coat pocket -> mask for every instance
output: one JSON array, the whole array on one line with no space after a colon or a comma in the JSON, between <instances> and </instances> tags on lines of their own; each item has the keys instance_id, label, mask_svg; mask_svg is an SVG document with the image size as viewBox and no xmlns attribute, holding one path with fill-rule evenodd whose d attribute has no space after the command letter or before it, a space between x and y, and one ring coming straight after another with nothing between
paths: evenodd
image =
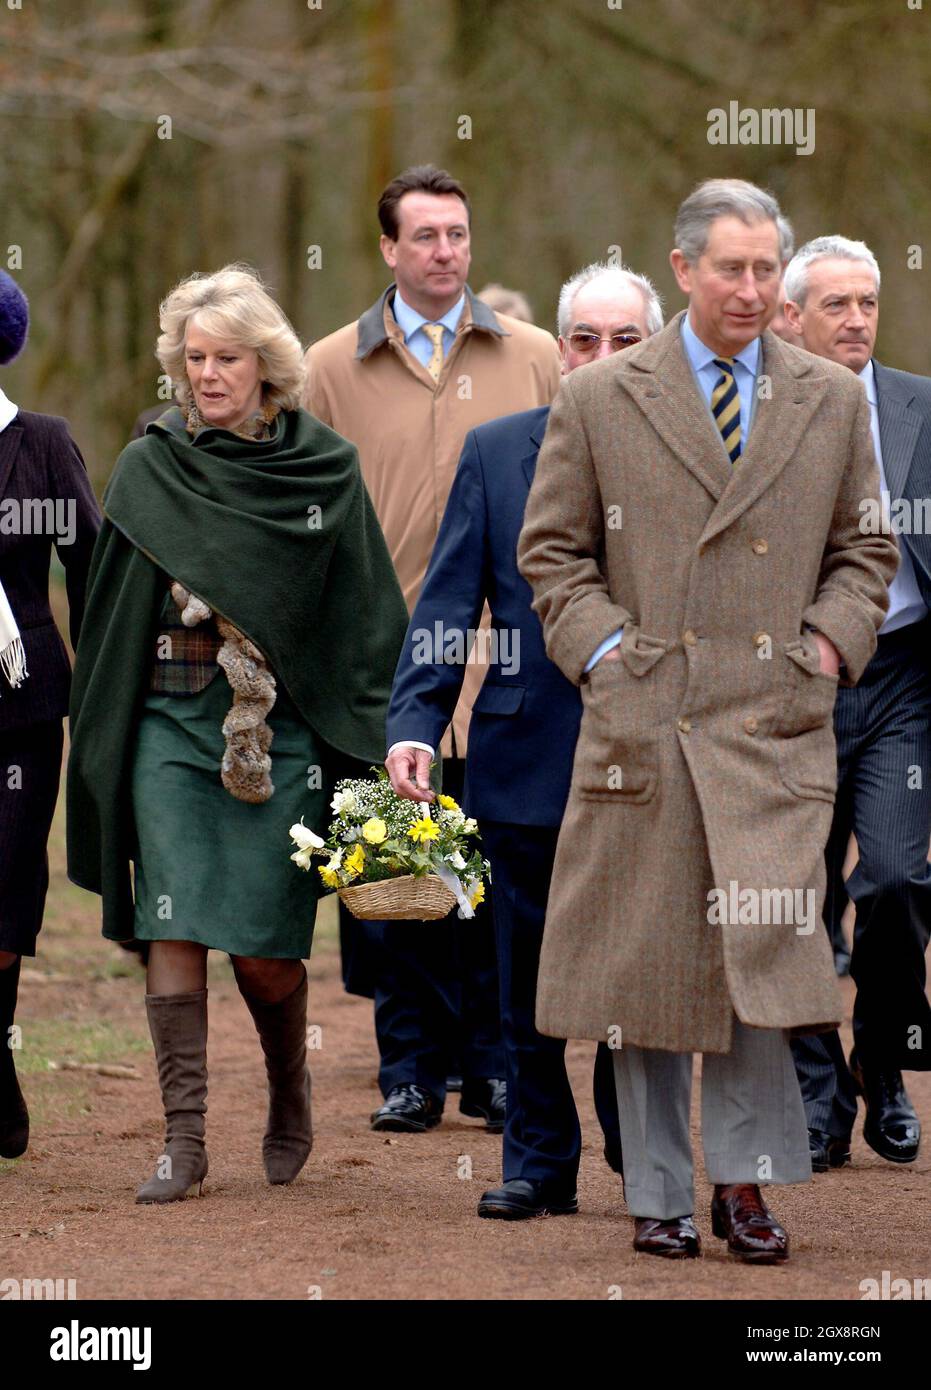
<instances>
[{"instance_id":1,"label":"coat pocket","mask_svg":"<svg viewBox=\"0 0 931 1390\"><path fill-rule=\"evenodd\" d=\"M657 792L659 754L654 677L650 673L665 654L666 642L640 633L635 624L629 623L624 630L619 660L601 658L582 685L583 713L573 772L573 787L582 800L640 803L649 801Z\"/></svg>"},{"instance_id":2,"label":"coat pocket","mask_svg":"<svg viewBox=\"0 0 931 1390\"><path fill-rule=\"evenodd\" d=\"M838 677L821 672L817 646L812 642L809 646L798 640L784 645L783 652L788 659L787 666L784 712L776 730L779 772L784 785L798 797L835 801L837 780L836 747L833 730L833 712L839 682Z\"/></svg>"},{"instance_id":3,"label":"coat pocket","mask_svg":"<svg viewBox=\"0 0 931 1390\"><path fill-rule=\"evenodd\" d=\"M486 678L473 704L472 710L473 714L482 714L510 716L516 714L519 710L524 698L526 687L491 683Z\"/></svg>"}]
</instances>

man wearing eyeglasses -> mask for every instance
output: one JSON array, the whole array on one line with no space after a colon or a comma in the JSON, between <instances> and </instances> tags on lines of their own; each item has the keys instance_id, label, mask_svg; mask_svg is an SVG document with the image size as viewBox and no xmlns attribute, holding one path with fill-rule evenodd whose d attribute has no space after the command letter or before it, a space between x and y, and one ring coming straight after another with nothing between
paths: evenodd
<instances>
[{"instance_id":1,"label":"man wearing eyeglasses","mask_svg":"<svg viewBox=\"0 0 931 1390\"><path fill-rule=\"evenodd\" d=\"M582 1134L564 1062L565 1042L541 1036L534 1027L534 1005L541 938L556 841L568 792L573 752L582 710L578 692L545 655L541 625L531 609L531 591L515 567L517 540L549 411L545 406L483 424L469 433L397 671L387 726L389 749L386 765L396 791L414 800L433 800L428 781L431 758L453 714L467 667L445 661L440 651L430 663L418 658L425 633L470 632L488 599L498 650L472 709L465 792L468 811L479 820L484 852L490 861L507 1078L502 1187L484 1193L478 1215L506 1219L574 1213ZM636 344L663 326L661 304L650 281L625 269L595 263L568 280L561 293L557 314L563 375ZM622 1156L610 1052L603 1045L596 1056L594 1094L609 1164L620 1173Z\"/></svg>"}]
</instances>

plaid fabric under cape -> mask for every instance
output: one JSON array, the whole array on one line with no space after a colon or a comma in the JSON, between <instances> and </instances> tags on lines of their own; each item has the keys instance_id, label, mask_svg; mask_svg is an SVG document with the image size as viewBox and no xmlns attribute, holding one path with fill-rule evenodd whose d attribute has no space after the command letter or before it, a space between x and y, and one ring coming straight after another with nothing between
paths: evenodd
<instances>
[{"instance_id":1,"label":"plaid fabric under cape","mask_svg":"<svg viewBox=\"0 0 931 1390\"><path fill-rule=\"evenodd\" d=\"M223 643L213 617L191 628L183 625L174 603L170 600L173 616L166 613L169 605L165 605L155 641L155 651L149 689L155 693L184 695L199 693L213 680L219 670L216 656Z\"/></svg>"}]
</instances>

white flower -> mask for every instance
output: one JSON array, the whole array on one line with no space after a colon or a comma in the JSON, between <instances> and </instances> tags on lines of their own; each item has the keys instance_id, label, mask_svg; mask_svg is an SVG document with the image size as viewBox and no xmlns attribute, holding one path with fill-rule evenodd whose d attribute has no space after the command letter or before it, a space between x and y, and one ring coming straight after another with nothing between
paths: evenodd
<instances>
[{"instance_id":1,"label":"white flower","mask_svg":"<svg viewBox=\"0 0 931 1390\"><path fill-rule=\"evenodd\" d=\"M331 870L336 871L341 865L344 852L343 849L338 849L333 854L326 867Z\"/></svg>"},{"instance_id":2,"label":"white flower","mask_svg":"<svg viewBox=\"0 0 931 1390\"><path fill-rule=\"evenodd\" d=\"M324 847L324 840L305 827L302 818L300 822L292 825L289 832L291 838L301 851Z\"/></svg>"},{"instance_id":3,"label":"white flower","mask_svg":"<svg viewBox=\"0 0 931 1390\"><path fill-rule=\"evenodd\" d=\"M331 809L338 815L345 811L352 812L355 808L355 797L353 792L349 789L335 792L331 805Z\"/></svg>"},{"instance_id":4,"label":"white flower","mask_svg":"<svg viewBox=\"0 0 931 1390\"><path fill-rule=\"evenodd\" d=\"M291 860L297 864L297 866L306 871L310 869L311 865L312 852L310 848L300 848L290 856Z\"/></svg>"},{"instance_id":5,"label":"white flower","mask_svg":"<svg viewBox=\"0 0 931 1390\"><path fill-rule=\"evenodd\" d=\"M476 832L478 827L477 821L471 817L465 820L461 831L465 834L472 834Z\"/></svg>"},{"instance_id":6,"label":"white flower","mask_svg":"<svg viewBox=\"0 0 931 1390\"><path fill-rule=\"evenodd\" d=\"M458 870L463 870L466 866L466 861L457 849L453 854L446 856L447 862L454 868Z\"/></svg>"}]
</instances>

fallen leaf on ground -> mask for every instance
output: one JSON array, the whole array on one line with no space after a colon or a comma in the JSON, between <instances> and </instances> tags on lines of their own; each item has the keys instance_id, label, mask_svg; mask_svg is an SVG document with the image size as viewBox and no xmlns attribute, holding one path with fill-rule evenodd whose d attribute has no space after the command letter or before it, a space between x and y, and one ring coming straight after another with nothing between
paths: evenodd
<instances>
[{"instance_id":1,"label":"fallen leaf on ground","mask_svg":"<svg viewBox=\"0 0 931 1390\"><path fill-rule=\"evenodd\" d=\"M60 1062L49 1060L48 1066L50 1070L63 1070L89 1072L109 1077L134 1080L142 1079L141 1075L134 1067L118 1064L112 1064L89 1062L79 1062L66 1059Z\"/></svg>"}]
</instances>

